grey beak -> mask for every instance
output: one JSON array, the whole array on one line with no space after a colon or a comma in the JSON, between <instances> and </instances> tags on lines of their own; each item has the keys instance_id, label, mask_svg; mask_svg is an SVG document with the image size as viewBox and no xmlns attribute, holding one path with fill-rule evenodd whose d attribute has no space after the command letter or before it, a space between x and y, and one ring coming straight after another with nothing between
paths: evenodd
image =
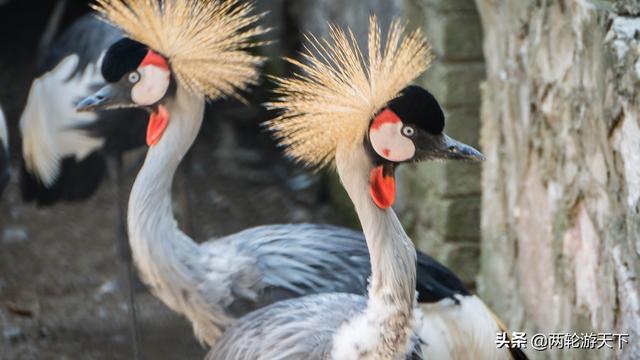
<instances>
[{"instance_id":1,"label":"grey beak","mask_svg":"<svg viewBox=\"0 0 640 360\"><path fill-rule=\"evenodd\" d=\"M128 91L119 88L118 84L108 84L101 89L96 93L80 101L76 106L76 111L81 112L88 112L121 108L132 107L138 106L129 99Z\"/></svg>"},{"instance_id":2,"label":"grey beak","mask_svg":"<svg viewBox=\"0 0 640 360\"><path fill-rule=\"evenodd\" d=\"M105 103L105 99L97 94L94 94L82 100L76 107L76 111L81 112L89 112L97 110L101 105Z\"/></svg>"},{"instance_id":3,"label":"grey beak","mask_svg":"<svg viewBox=\"0 0 640 360\"><path fill-rule=\"evenodd\" d=\"M443 134L445 146L444 153L444 157L449 159L453 159L471 161L476 162L485 160L484 156L481 152L470 146L449 137Z\"/></svg>"}]
</instances>

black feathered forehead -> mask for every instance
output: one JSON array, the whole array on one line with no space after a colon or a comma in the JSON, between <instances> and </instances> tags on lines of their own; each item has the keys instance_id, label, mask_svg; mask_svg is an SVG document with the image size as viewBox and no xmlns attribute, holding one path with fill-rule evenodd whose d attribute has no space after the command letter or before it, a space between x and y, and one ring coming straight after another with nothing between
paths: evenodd
<instances>
[{"instance_id":1,"label":"black feathered forehead","mask_svg":"<svg viewBox=\"0 0 640 360\"><path fill-rule=\"evenodd\" d=\"M439 104L433 95L425 89L419 86L411 85L403 89L400 95L388 103L387 107L397 114L404 123L414 124L428 132L434 134L440 134L444 131L445 120L443 112Z\"/></svg>"},{"instance_id":2,"label":"black feathered forehead","mask_svg":"<svg viewBox=\"0 0 640 360\"><path fill-rule=\"evenodd\" d=\"M123 38L112 45L107 51L104 57L101 70L103 76L107 82L117 82L126 74L138 68L148 52L148 48L143 44L128 38Z\"/></svg>"}]
</instances>

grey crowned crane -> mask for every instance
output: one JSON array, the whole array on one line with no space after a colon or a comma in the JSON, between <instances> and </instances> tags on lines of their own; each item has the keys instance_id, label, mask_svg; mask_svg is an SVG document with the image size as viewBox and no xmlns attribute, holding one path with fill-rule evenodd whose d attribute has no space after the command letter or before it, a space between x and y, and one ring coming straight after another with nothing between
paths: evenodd
<instances>
[{"instance_id":1,"label":"grey crowned crane","mask_svg":"<svg viewBox=\"0 0 640 360\"><path fill-rule=\"evenodd\" d=\"M4 190L9 182L10 178L10 170L9 147L9 141L8 130L4 113L1 107L0 110L0 200Z\"/></svg>"},{"instance_id":2,"label":"grey crowned crane","mask_svg":"<svg viewBox=\"0 0 640 360\"><path fill-rule=\"evenodd\" d=\"M122 173L122 154L131 149L144 145L146 118L144 111L134 109L103 113L76 113L75 108L77 102L91 93L105 82L100 72L101 60L108 47L123 36L120 30L96 18L95 14L87 14L77 20L46 50L38 76L32 83L27 102L20 119L20 129L22 137L22 161L20 182L23 199L28 202L34 202L39 206L50 206L62 201L74 202L85 201L94 194L106 173L114 183L114 203L118 212L116 230L118 252L124 264L123 269L129 306L135 354L138 341L133 283L134 277L126 233L124 214L126 199Z\"/></svg>"},{"instance_id":3,"label":"grey crowned crane","mask_svg":"<svg viewBox=\"0 0 640 360\"><path fill-rule=\"evenodd\" d=\"M366 295L335 293L318 294L279 302L250 313L229 328L208 355L208 359L340 359L423 359L461 359L465 358L492 359L509 357L507 350L496 349L493 340L498 326L484 305L476 298L453 297L463 300L455 306L454 301L438 309L437 305L422 311L417 306L414 293L418 282L417 255L412 242L392 209L396 194L395 171L402 164L436 159L478 161L485 159L480 152L443 134L444 115L436 99L424 88L408 85L428 68L431 58L430 49L420 29L405 36L403 26L397 21L392 23L383 47L377 20L372 16L369 32L368 57L364 56L350 32L331 26L332 43L310 37L312 50L304 54L304 62L290 61L302 70L293 77L277 79L279 99L269 106L281 110L281 115L268 123L289 156L312 168L334 165L341 181L354 206L362 227L371 260L370 284ZM475 332L478 322L484 326Z\"/></svg>"},{"instance_id":4,"label":"grey crowned crane","mask_svg":"<svg viewBox=\"0 0 640 360\"><path fill-rule=\"evenodd\" d=\"M238 333L253 315L288 303L285 299L298 298L309 299L324 293L341 301L355 314L361 311L365 302L363 295L338 295L334 293L366 294L371 271L367 244L360 233L337 227L313 224L261 226L199 244L179 230L171 208L171 184L179 163L193 143L201 127L206 100L235 95L239 90L256 83L262 59L246 51L260 44L253 39L267 31L256 25L261 16L252 14L252 5L238 0L187 1L98 0L95 7L111 23L123 29L127 37L111 46L104 58L101 71L109 84L78 104L78 111L93 111L132 107L145 108L150 114L147 136L149 147L144 164L137 177L130 196L127 220L133 257L143 280L165 304L191 321L197 339L219 351L226 351L230 336L222 334L230 326L228 334ZM416 256L407 251L406 273L410 278L403 288L404 311L411 311L416 285L419 291L418 299L456 311L470 311L473 316L461 315L467 322L457 325L483 337L480 344L496 351L494 343L498 326L482 302L470 294L451 272L424 254L417 254L418 277L416 282ZM331 325L332 317L324 324L309 322L302 332L321 330ZM452 141L463 154L474 155L469 148ZM244 337L247 346L258 343L265 345L260 339ZM389 258L377 252L373 263ZM329 315L336 311L325 307L321 309ZM391 215L391 210L374 210ZM410 316L402 321L411 323ZM264 339L274 339L263 333ZM222 335L223 342L216 346Z\"/></svg>"}]
</instances>

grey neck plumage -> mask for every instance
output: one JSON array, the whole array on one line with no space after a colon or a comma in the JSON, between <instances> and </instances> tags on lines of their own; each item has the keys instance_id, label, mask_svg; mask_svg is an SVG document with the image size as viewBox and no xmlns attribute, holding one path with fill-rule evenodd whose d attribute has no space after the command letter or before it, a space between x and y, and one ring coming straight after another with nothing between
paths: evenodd
<instances>
[{"instance_id":1,"label":"grey neck plumage","mask_svg":"<svg viewBox=\"0 0 640 360\"><path fill-rule=\"evenodd\" d=\"M394 358L406 351L413 323L413 308L415 304L416 270L416 252L412 243L392 209L381 209L376 206L369 193L369 176L373 166L360 143L338 147L336 158L337 171L344 186L354 205L366 239L371 259L372 274L370 282L368 304L364 316L377 322L380 328L379 340L375 348L370 350L378 354L382 358Z\"/></svg>"},{"instance_id":2,"label":"grey neck plumage","mask_svg":"<svg viewBox=\"0 0 640 360\"><path fill-rule=\"evenodd\" d=\"M195 140L200 128L204 111L204 101L189 94L182 87L178 87L175 97L167 101L166 106L170 116L169 123L160 140L156 145L149 148L145 161L134 183L130 197L128 212L128 227L133 257L144 279L152 288L165 287L163 277L168 273L175 273L177 277L185 276L190 272L180 268L182 263L192 256L196 245L193 241L180 231L173 215L171 191L173 178L177 168L186 153Z\"/></svg>"},{"instance_id":3,"label":"grey neck plumage","mask_svg":"<svg viewBox=\"0 0 640 360\"><path fill-rule=\"evenodd\" d=\"M128 228L133 257L143 280L150 286L154 294L173 310L186 316L191 320L197 337L203 342L210 343L220 334L220 328L210 324L227 324L231 319L217 318L211 304L201 297L198 285L204 281L204 269L198 245L179 229L173 214L171 191L173 178L179 164L195 140L202 124L205 102L203 98L192 95L178 84L176 95L165 103L170 116L169 123L160 140L157 144L149 148L144 164L135 181L130 197L128 211Z\"/></svg>"}]
</instances>

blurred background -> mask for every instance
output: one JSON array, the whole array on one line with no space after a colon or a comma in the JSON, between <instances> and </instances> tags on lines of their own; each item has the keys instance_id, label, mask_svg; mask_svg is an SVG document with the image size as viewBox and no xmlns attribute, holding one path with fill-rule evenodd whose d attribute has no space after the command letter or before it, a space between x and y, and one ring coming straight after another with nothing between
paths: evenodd
<instances>
[{"instance_id":1,"label":"blurred background","mask_svg":"<svg viewBox=\"0 0 640 360\"><path fill-rule=\"evenodd\" d=\"M400 197L396 209L417 246L449 266L494 309L512 330L528 332L613 332L630 334L630 342L623 350L555 351L529 354L534 358L577 359L640 359L640 108L640 4L635 0L559 0L555 1L445 0L257 0L258 9L269 12L265 19L276 41L262 51L271 59L264 67L264 73L282 75L290 70L279 57L295 55L303 43L302 32L326 36L329 22L350 26L361 41L365 37L369 14L376 14L385 25L394 17L403 17L411 27L423 27L436 55L435 62L419 82L434 93L445 108L447 134L482 149L488 160L481 165L442 163L405 167L400 176ZM117 215L113 179L104 179L96 194L86 201L42 207L22 202L19 187L21 141L17 125L32 81L37 74L38 46L57 1L0 0L0 102L9 123L13 178L0 203L0 359L130 359L126 303L120 280L114 228ZM285 160L259 124L270 116L260 105L269 99L270 83L266 80L247 96L251 107L231 100L209 105L203 129L176 183L176 211L182 227L199 242L259 224L313 221L358 227L352 208L332 173L310 174ZM137 296L146 358L164 359L201 358L205 351L194 341L190 326L140 287ZM141 147L124 154L125 187L129 189L146 151ZM88 11L87 1L67 1L61 20L61 31Z\"/></svg>"}]
</instances>

